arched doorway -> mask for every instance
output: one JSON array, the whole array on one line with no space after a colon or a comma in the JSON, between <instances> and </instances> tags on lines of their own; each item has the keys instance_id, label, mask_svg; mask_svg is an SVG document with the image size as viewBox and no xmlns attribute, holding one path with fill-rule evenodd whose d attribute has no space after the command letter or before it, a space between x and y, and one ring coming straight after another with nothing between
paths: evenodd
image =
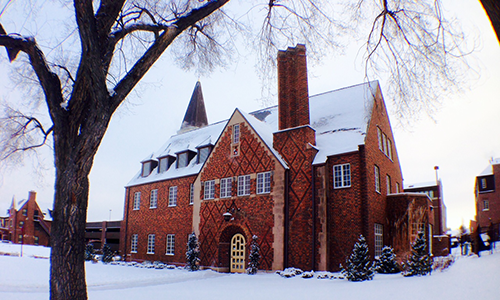
<instances>
[{"instance_id":1,"label":"arched doorway","mask_svg":"<svg viewBox=\"0 0 500 300\"><path fill-rule=\"evenodd\" d=\"M245 273L245 265L246 247L246 243L245 239L243 235L238 233L232 237L230 247L230 273Z\"/></svg>"}]
</instances>

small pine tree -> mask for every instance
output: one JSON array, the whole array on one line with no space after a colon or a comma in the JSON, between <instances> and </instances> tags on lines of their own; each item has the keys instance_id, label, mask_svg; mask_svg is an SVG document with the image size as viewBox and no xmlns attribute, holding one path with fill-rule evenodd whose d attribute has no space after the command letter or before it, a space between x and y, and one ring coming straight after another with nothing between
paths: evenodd
<instances>
[{"instance_id":1,"label":"small pine tree","mask_svg":"<svg viewBox=\"0 0 500 300\"><path fill-rule=\"evenodd\" d=\"M186 254L187 264L186 268L191 271L197 271L199 268L198 262L200 261L199 256L199 251L198 240L194 232L193 233L189 235Z\"/></svg>"},{"instance_id":2,"label":"small pine tree","mask_svg":"<svg viewBox=\"0 0 500 300\"><path fill-rule=\"evenodd\" d=\"M400 273L400 268L396 260L396 256L394 253L393 248L388 246L384 246L382 250L382 254L375 260L375 271L379 273L386 274Z\"/></svg>"},{"instance_id":3,"label":"small pine tree","mask_svg":"<svg viewBox=\"0 0 500 300\"><path fill-rule=\"evenodd\" d=\"M374 273L370 259L368 246L364 237L361 234L358 241L354 246L353 252L350 256L346 261L345 268L343 265L341 271L344 276L350 281L358 281L373 280Z\"/></svg>"},{"instance_id":4,"label":"small pine tree","mask_svg":"<svg viewBox=\"0 0 500 300\"><path fill-rule=\"evenodd\" d=\"M88 243L86 246L84 253L84 257L85 261L90 261L94 258L95 254L95 251L92 243Z\"/></svg>"},{"instance_id":5,"label":"small pine tree","mask_svg":"<svg viewBox=\"0 0 500 300\"><path fill-rule=\"evenodd\" d=\"M108 244L105 244L102 249L102 254L103 252L102 258L102 262L106 264L111 262L112 261L114 256L114 252L113 252Z\"/></svg>"},{"instance_id":6,"label":"small pine tree","mask_svg":"<svg viewBox=\"0 0 500 300\"><path fill-rule=\"evenodd\" d=\"M251 242L250 250L249 261L247 270L248 274L252 275L257 273L258 268L260 264L260 249L257 242L258 237L255 234L252 239L252 244Z\"/></svg>"},{"instance_id":7,"label":"small pine tree","mask_svg":"<svg viewBox=\"0 0 500 300\"><path fill-rule=\"evenodd\" d=\"M412 246L412 253L409 259L406 264L406 269L403 275L407 277L412 276L424 276L431 273L432 269L432 265L433 261L427 250L426 239L421 231Z\"/></svg>"}]
</instances>

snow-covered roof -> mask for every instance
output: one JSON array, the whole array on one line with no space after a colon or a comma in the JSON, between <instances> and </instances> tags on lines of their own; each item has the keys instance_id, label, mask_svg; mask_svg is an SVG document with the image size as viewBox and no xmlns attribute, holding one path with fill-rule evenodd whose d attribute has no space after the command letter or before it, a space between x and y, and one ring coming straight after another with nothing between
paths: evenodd
<instances>
[{"instance_id":1,"label":"snow-covered roof","mask_svg":"<svg viewBox=\"0 0 500 300\"><path fill-rule=\"evenodd\" d=\"M493 157L490 161L490 165L483 170L478 176L482 176L493 175L493 167L491 166L495 165L500 164L500 158L497 158L493 159Z\"/></svg>"},{"instance_id":2,"label":"snow-covered roof","mask_svg":"<svg viewBox=\"0 0 500 300\"><path fill-rule=\"evenodd\" d=\"M429 182L414 183L410 184L404 184L404 189L414 189L428 187L432 187L437 186L437 185L436 181L431 181Z\"/></svg>"},{"instance_id":3,"label":"snow-covered roof","mask_svg":"<svg viewBox=\"0 0 500 300\"><path fill-rule=\"evenodd\" d=\"M177 153L189 150L196 152L198 147L210 145L214 145L218 139L227 123L227 120L226 120L197 129L172 136L158 151L150 155L141 162L143 162L170 155L175 156ZM139 171L126 186L132 186L175 178L193 175L199 173L203 164L198 164L196 157L190 160L188 167L180 168L171 167L166 171L159 174L156 167L148 177L141 177L141 172Z\"/></svg>"},{"instance_id":4,"label":"snow-covered roof","mask_svg":"<svg viewBox=\"0 0 500 300\"><path fill-rule=\"evenodd\" d=\"M316 148L318 152L312 164L321 164L326 162L328 156L357 151L359 145L364 145L374 101L374 97L379 87L378 81L365 83L328 92L309 97L310 115L310 125L316 132ZM227 120L215 124L172 136L159 150L145 158L142 162L151 160L189 150L196 152L198 147L210 144L215 144L227 123ZM273 133L278 132L278 105L248 113L239 111L286 169L287 164L273 147ZM159 173L154 169L148 177L142 177L140 170L127 185L128 186L198 174L203 164L197 164L196 159L192 159L188 167L179 169L170 167L167 172Z\"/></svg>"}]
</instances>

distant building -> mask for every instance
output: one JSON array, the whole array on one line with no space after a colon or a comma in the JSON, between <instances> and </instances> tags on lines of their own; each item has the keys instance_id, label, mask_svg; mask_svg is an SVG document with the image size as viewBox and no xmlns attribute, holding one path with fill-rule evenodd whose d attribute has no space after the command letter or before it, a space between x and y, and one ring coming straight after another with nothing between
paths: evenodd
<instances>
[{"instance_id":1,"label":"distant building","mask_svg":"<svg viewBox=\"0 0 500 300\"><path fill-rule=\"evenodd\" d=\"M2 232L2 240L7 240L19 244L50 246L50 236L51 220L44 218L49 214L41 209L36 201L36 191L30 191L28 199L17 202L13 199L7 217L2 218L0 231Z\"/></svg>"},{"instance_id":2,"label":"distant building","mask_svg":"<svg viewBox=\"0 0 500 300\"><path fill-rule=\"evenodd\" d=\"M305 46L300 45L278 53L278 105L250 113L235 110L228 120L208 125L200 83L196 85L183 122L177 135L170 137L160 149L143 160L140 169L126 186L124 217L122 228L121 251L128 261L162 261L174 264L185 264L185 246L191 231L199 237L201 265L223 272L244 272L248 259L249 244L253 235L258 236L262 269L281 269L292 266L307 270L338 270L340 263L344 263L361 234L366 237L372 257L379 255L384 245L398 245L398 249L406 253L419 232L431 237L433 223L432 202L426 195L417 193L404 194L402 188L402 175L391 127L379 83L375 81L311 96L308 92Z\"/></svg>"},{"instance_id":3,"label":"distant building","mask_svg":"<svg viewBox=\"0 0 500 300\"><path fill-rule=\"evenodd\" d=\"M432 201L432 206L434 217L433 235L441 235L445 234L447 230L446 221L446 207L443 200L442 185L441 180L438 181L405 185L404 191L410 193L423 193L427 195Z\"/></svg>"},{"instance_id":4,"label":"distant building","mask_svg":"<svg viewBox=\"0 0 500 300\"><path fill-rule=\"evenodd\" d=\"M498 238L500 223L500 158L496 158L491 160L487 168L476 177L475 186L475 199L476 211L475 222L471 222L472 227L471 231L475 232L478 226L481 228L481 233L488 233L493 236L489 238Z\"/></svg>"},{"instance_id":5,"label":"distant building","mask_svg":"<svg viewBox=\"0 0 500 300\"><path fill-rule=\"evenodd\" d=\"M119 252L120 237L120 233L121 225L122 221L103 221L101 222L87 222L85 230L85 239L86 243L92 243L95 249L102 249L103 244L108 244L112 251Z\"/></svg>"}]
</instances>

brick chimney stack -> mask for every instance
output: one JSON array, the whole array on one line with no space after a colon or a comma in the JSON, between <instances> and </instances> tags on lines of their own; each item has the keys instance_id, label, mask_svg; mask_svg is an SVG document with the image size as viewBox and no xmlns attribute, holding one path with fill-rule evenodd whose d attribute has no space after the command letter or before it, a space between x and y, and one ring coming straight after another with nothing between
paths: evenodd
<instances>
[{"instance_id":1,"label":"brick chimney stack","mask_svg":"<svg viewBox=\"0 0 500 300\"><path fill-rule=\"evenodd\" d=\"M302 126L310 124L309 111L309 102L307 72L306 51L305 45L299 44L294 48L290 47L285 51L278 51L278 94L279 98L278 102L279 112L279 130Z\"/></svg>"}]
</instances>

